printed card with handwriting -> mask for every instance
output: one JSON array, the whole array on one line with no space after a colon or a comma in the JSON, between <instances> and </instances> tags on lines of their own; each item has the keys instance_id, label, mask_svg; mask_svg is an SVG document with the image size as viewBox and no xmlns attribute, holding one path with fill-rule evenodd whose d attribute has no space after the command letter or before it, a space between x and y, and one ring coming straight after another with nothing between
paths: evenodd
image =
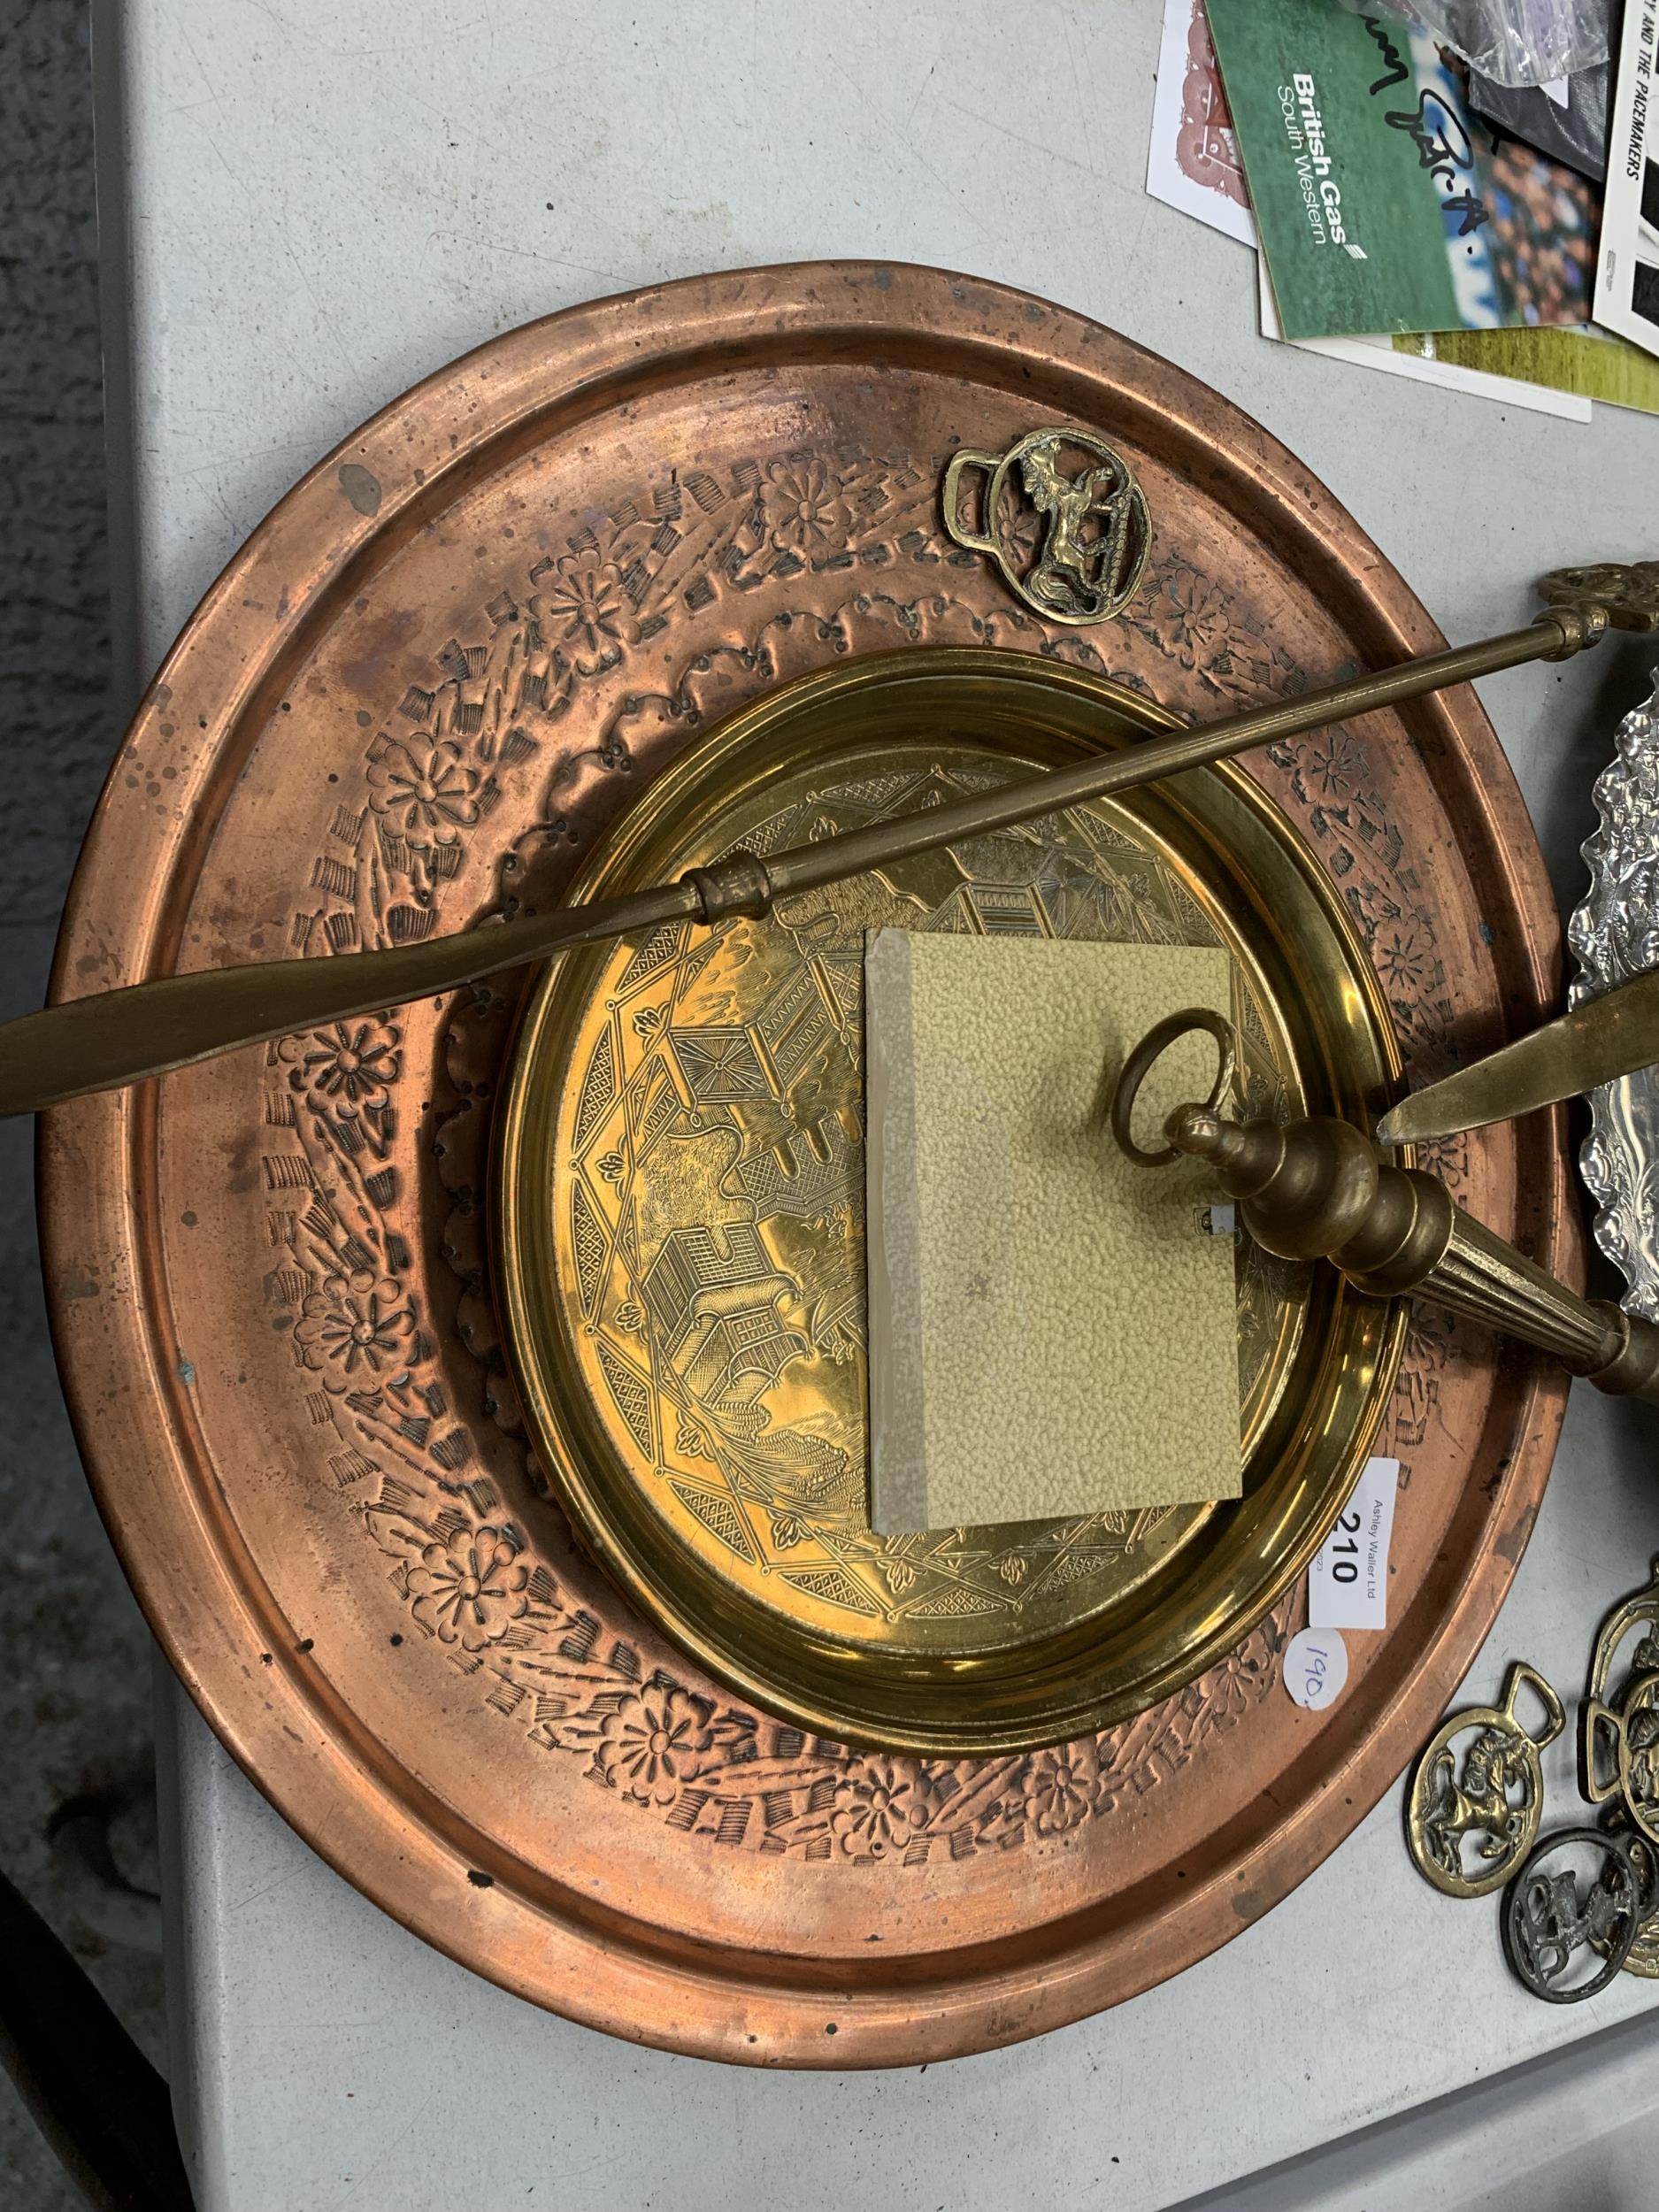
<instances>
[{"instance_id":1,"label":"printed card with handwriting","mask_svg":"<svg viewBox=\"0 0 1659 2212\"><path fill-rule=\"evenodd\" d=\"M1288 338L1581 323L1588 315L1597 219L1595 188L1575 173L1511 139L1499 141L1467 104L1463 86L1429 35L1391 16L1361 17L1327 0L1209 0L1210 22L1282 326Z\"/></svg>"}]
</instances>

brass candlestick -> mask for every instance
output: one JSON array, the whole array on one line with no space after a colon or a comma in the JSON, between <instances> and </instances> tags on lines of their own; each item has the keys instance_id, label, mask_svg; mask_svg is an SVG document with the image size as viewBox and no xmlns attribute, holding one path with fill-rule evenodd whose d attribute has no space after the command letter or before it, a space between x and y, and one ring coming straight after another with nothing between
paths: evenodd
<instances>
[{"instance_id":1,"label":"brass candlestick","mask_svg":"<svg viewBox=\"0 0 1659 2212\"><path fill-rule=\"evenodd\" d=\"M1442 1185L1428 1173L1385 1162L1363 1131L1340 1118L1313 1116L1282 1125L1266 1119L1229 1120L1220 1112L1239 1054L1236 1033L1222 1016L1197 1008L1173 1015L1148 1033L1124 1067L1110 1106L1113 1133L1128 1157L1148 1167L1166 1164L1183 1154L1210 1163L1252 1237L1264 1250L1294 1260L1329 1259L1363 1293L1429 1298L1548 1352L1603 1392L1659 1402L1659 1328L1608 1302L1586 1300L1455 1206ZM1207 1102L1179 1106L1167 1118L1164 1150L1147 1151L1132 1136L1130 1123L1136 1095L1151 1065L1176 1039L1196 1029L1215 1036L1221 1050L1220 1073Z\"/></svg>"}]
</instances>

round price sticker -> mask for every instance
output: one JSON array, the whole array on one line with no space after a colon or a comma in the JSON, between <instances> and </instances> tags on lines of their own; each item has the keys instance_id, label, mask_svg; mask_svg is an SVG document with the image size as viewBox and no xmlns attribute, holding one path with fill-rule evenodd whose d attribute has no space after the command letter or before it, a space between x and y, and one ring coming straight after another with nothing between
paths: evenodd
<instances>
[{"instance_id":1,"label":"round price sticker","mask_svg":"<svg viewBox=\"0 0 1659 2212\"><path fill-rule=\"evenodd\" d=\"M1332 1705L1346 1684L1349 1665L1342 1636L1336 1631L1305 1628L1294 1637L1286 1648L1284 1662L1284 1685L1295 1703L1310 1710L1322 1710Z\"/></svg>"}]
</instances>

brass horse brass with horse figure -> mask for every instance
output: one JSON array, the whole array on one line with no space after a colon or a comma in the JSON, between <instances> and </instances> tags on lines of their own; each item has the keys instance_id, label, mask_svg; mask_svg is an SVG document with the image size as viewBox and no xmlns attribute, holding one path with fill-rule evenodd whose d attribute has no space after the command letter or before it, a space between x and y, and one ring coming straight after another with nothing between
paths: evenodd
<instances>
[{"instance_id":1,"label":"brass horse brass with horse figure","mask_svg":"<svg viewBox=\"0 0 1659 2212\"><path fill-rule=\"evenodd\" d=\"M1642 1886L1627 1845L1620 1834L1581 1827L1561 1830L1540 1844L1517 1876L1504 1901L1501 1930L1505 1955L1513 1972L1536 1996L1555 2003L1579 2002L1605 1988L1623 1969L1638 1932L1643 1902ZM1575 1964L1587 1951L1588 1975ZM1593 1871L1583 1868L1586 1858L1594 1862ZM1549 1870L1552 1861L1564 1861L1556 1870Z\"/></svg>"},{"instance_id":2,"label":"brass horse brass with horse figure","mask_svg":"<svg viewBox=\"0 0 1659 2212\"><path fill-rule=\"evenodd\" d=\"M1421 1755L1414 1772L1406 1809L1407 1838L1413 1862L1432 1884L1448 1895L1473 1898L1499 1889L1529 1851L1539 1830L1542 1793L1540 1754L1565 1727L1565 1713L1553 1688L1530 1666L1518 1663L1509 1670L1502 1706L1466 1708L1448 1717ZM1531 1688L1545 1709L1543 1727L1534 1735L1516 1717L1522 1689ZM1464 1843L1473 1839L1477 1867L1471 1873L1464 1864ZM1453 1747L1455 1739L1478 1732L1460 1761Z\"/></svg>"}]
</instances>

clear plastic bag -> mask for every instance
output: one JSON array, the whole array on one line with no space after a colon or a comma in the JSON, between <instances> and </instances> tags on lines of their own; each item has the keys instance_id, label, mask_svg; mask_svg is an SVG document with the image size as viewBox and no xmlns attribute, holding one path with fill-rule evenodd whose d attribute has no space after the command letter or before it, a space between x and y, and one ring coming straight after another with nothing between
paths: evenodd
<instances>
[{"instance_id":1,"label":"clear plastic bag","mask_svg":"<svg viewBox=\"0 0 1659 2212\"><path fill-rule=\"evenodd\" d=\"M1539 88L1503 88L1479 73L1471 73L1469 105L1503 132L1601 184L1606 179L1611 67L1606 62L1572 73L1568 81L1568 97L1563 104L1556 93Z\"/></svg>"},{"instance_id":2,"label":"clear plastic bag","mask_svg":"<svg viewBox=\"0 0 1659 2212\"><path fill-rule=\"evenodd\" d=\"M1351 12L1366 15L1394 15L1417 24L1469 62L1471 67L1504 87L1531 87L1550 82L1608 60L1615 37L1615 0L1341 0Z\"/></svg>"}]
</instances>

